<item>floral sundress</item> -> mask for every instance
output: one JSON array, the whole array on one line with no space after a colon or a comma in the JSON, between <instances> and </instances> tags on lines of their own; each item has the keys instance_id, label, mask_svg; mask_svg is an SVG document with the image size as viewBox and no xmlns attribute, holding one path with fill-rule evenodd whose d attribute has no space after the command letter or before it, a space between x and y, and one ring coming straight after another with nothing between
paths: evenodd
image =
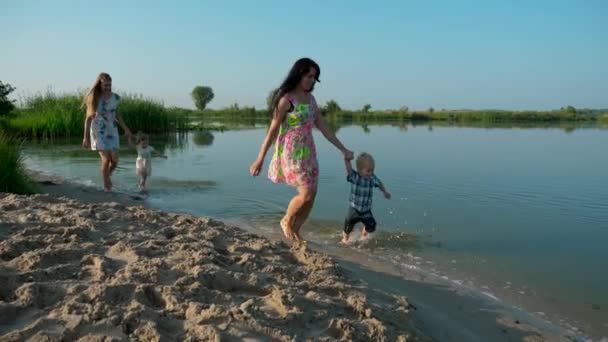
<instances>
[{"instance_id":1,"label":"floral sundress","mask_svg":"<svg viewBox=\"0 0 608 342\"><path fill-rule=\"evenodd\" d=\"M301 103L293 95L285 95L293 106L293 110L286 115L285 121L281 124L279 133L274 144L274 154L270 163L268 174L269 179L276 183L284 183L296 187L302 186L311 187L316 187L318 182L319 172L319 168L318 163L312 130L315 124L317 112L314 99L311 95L309 103Z\"/></svg>"}]
</instances>

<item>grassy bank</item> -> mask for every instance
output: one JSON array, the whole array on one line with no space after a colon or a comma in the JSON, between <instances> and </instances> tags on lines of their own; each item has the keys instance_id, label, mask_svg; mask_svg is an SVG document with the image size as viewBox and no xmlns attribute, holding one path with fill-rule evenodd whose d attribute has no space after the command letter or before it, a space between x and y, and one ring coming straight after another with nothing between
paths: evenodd
<instances>
[{"instance_id":1,"label":"grassy bank","mask_svg":"<svg viewBox=\"0 0 608 342\"><path fill-rule=\"evenodd\" d=\"M328 106L322 107L322 113L334 130L344 126L399 123L445 122L458 124L529 123L595 122L608 123L608 114L594 113L577 110L572 107L550 111L459 110L443 110L411 111L404 107L398 110L360 110L356 111L342 110L337 105L333 107ZM264 125L269 124L269 114L267 109L257 109L253 107L240 107L236 104L222 109L208 109L201 111L175 107L165 107L163 103L137 95L125 94L122 98L119 110L130 129L134 132L141 130L150 133L161 133L191 129L202 130L221 130ZM21 104L13 113L11 117L0 121L0 128L23 137L82 137L85 113L80 104L81 98L80 94L69 94L59 95L52 93L31 96L23 100Z\"/></svg>"},{"instance_id":2,"label":"grassy bank","mask_svg":"<svg viewBox=\"0 0 608 342\"><path fill-rule=\"evenodd\" d=\"M409 126L415 127L422 125L431 127L449 127L500 128L561 128L568 132L572 131L577 128L587 127L599 123L603 125L608 124L608 114L569 113L560 111L523 111L519 112L499 111L445 111L437 112L379 111L373 112L341 111L323 114L330 127L335 131L347 126L359 126L365 128L374 125L389 125L405 129ZM216 130L224 130L247 129L269 125L270 120L267 111L235 110L225 110L206 110L202 112L194 110L188 110L187 116L191 119L191 127L195 129Z\"/></svg>"},{"instance_id":3,"label":"grassy bank","mask_svg":"<svg viewBox=\"0 0 608 342\"><path fill-rule=\"evenodd\" d=\"M356 111L337 109L330 110L325 106L321 111L326 120L338 124L359 124L382 123L397 121L416 122L432 121L459 122L493 122L500 123L511 122L515 123L528 122L534 123L539 122L575 122L596 121L602 118L601 114L591 113L569 109L565 109L546 111L517 111L495 110L444 110L436 111L431 109L426 111L411 111L407 109L374 111L370 110L366 111L361 110ZM268 110L257 110L251 107L239 108L237 104L226 108L213 110L209 109L204 111L190 110L184 110L187 116L196 119L202 119L206 121L231 122L254 122L269 121L269 115Z\"/></svg>"},{"instance_id":4,"label":"grassy bank","mask_svg":"<svg viewBox=\"0 0 608 342\"><path fill-rule=\"evenodd\" d=\"M0 192L8 192L20 194L30 194L34 192L34 187L26 174L22 163L21 148L21 139L10 136L6 132L0 131Z\"/></svg>"},{"instance_id":5,"label":"grassy bank","mask_svg":"<svg viewBox=\"0 0 608 342\"><path fill-rule=\"evenodd\" d=\"M82 136L85 116L85 111L81 107L81 96L77 94L69 94L59 95L51 93L28 96L22 102L21 106L17 108L8 120L8 128L14 134L24 137L44 137L48 138L61 137L75 137ZM162 103L136 95L123 95L119 110L128 127L134 132L141 130L150 133L156 133L187 129L187 119L179 113L167 109Z\"/></svg>"},{"instance_id":6,"label":"grassy bank","mask_svg":"<svg viewBox=\"0 0 608 342\"><path fill-rule=\"evenodd\" d=\"M324 113L329 120L337 120L345 122L361 123L379 121L450 121L473 122L477 121L494 122L545 122L576 121L596 121L596 116L558 110L554 111L509 111L495 110L455 111L451 110L433 111L422 111L388 110L386 111L341 111L330 113Z\"/></svg>"}]
</instances>

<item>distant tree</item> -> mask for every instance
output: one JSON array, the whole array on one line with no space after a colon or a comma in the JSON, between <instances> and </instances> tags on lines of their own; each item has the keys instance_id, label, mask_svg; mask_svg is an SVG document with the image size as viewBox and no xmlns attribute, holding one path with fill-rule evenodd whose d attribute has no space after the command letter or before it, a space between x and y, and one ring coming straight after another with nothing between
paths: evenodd
<instances>
[{"instance_id":1,"label":"distant tree","mask_svg":"<svg viewBox=\"0 0 608 342\"><path fill-rule=\"evenodd\" d=\"M6 115L7 114L11 112L14 108L15 107L13 101L8 98L8 95L16 89L9 84L5 84L0 81L0 116Z\"/></svg>"},{"instance_id":2,"label":"distant tree","mask_svg":"<svg viewBox=\"0 0 608 342\"><path fill-rule=\"evenodd\" d=\"M434 109L433 107L430 107L428 111L430 114L433 114L435 110Z\"/></svg>"},{"instance_id":3,"label":"distant tree","mask_svg":"<svg viewBox=\"0 0 608 342\"><path fill-rule=\"evenodd\" d=\"M196 86L192 91L191 95L195 105L197 109L201 110L201 111L205 109L207 105L211 102L214 97L213 91L211 87L203 86Z\"/></svg>"},{"instance_id":4,"label":"distant tree","mask_svg":"<svg viewBox=\"0 0 608 342\"><path fill-rule=\"evenodd\" d=\"M325 113L330 113L328 114L335 113L342 111L341 107L339 105L336 101L332 99L327 102L324 108L323 108Z\"/></svg>"},{"instance_id":5,"label":"distant tree","mask_svg":"<svg viewBox=\"0 0 608 342\"><path fill-rule=\"evenodd\" d=\"M564 111L567 113L576 114L577 112L576 108L570 105L566 107Z\"/></svg>"},{"instance_id":6,"label":"distant tree","mask_svg":"<svg viewBox=\"0 0 608 342\"><path fill-rule=\"evenodd\" d=\"M401 106L399 110L401 112L406 114L406 112L407 114L409 110L408 106Z\"/></svg>"},{"instance_id":7,"label":"distant tree","mask_svg":"<svg viewBox=\"0 0 608 342\"><path fill-rule=\"evenodd\" d=\"M370 111L371 107L371 105L369 104L365 104L362 109L362 112L367 113Z\"/></svg>"}]
</instances>

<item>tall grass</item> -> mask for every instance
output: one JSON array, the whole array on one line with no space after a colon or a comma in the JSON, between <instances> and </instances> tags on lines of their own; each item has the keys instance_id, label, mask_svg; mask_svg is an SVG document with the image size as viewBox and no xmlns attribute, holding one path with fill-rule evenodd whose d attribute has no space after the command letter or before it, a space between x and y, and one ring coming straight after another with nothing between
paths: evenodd
<instances>
[{"instance_id":1,"label":"tall grass","mask_svg":"<svg viewBox=\"0 0 608 342\"><path fill-rule=\"evenodd\" d=\"M326 108L321 108L322 115L329 121L336 123L363 124L399 121L432 121L489 122L560 122L595 121L600 118L596 115L563 110L541 111L519 111L497 110L460 110L416 111L402 110L362 111L338 110L331 112ZM234 122L245 122L265 120L269 120L269 114L267 110L257 110L251 107L238 108L237 104L226 108L214 110L208 109L204 111L191 111L188 116L202 118L207 121Z\"/></svg>"},{"instance_id":2,"label":"tall grass","mask_svg":"<svg viewBox=\"0 0 608 342\"><path fill-rule=\"evenodd\" d=\"M140 130L150 133L163 133L173 131L178 131L187 129L187 117L176 111L167 109L163 103L137 95L128 94L123 96L120 104L119 111L128 127L134 132Z\"/></svg>"},{"instance_id":3,"label":"tall grass","mask_svg":"<svg viewBox=\"0 0 608 342\"><path fill-rule=\"evenodd\" d=\"M45 94L38 94L24 98L21 105L16 111L15 115L8 122L9 129L15 134L25 137L44 137L48 138L61 137L77 137L83 135L85 112L81 105L81 94L64 94L58 95L50 91ZM186 129L187 125L186 118L178 113L171 112L160 102L137 95L127 94L121 97L121 102L118 109L126 124L134 133L139 130L151 133L167 132Z\"/></svg>"},{"instance_id":4,"label":"tall grass","mask_svg":"<svg viewBox=\"0 0 608 342\"><path fill-rule=\"evenodd\" d=\"M8 192L20 194L32 194L34 191L34 187L26 174L22 161L21 148L22 140L13 136L9 136L6 132L0 131L0 192Z\"/></svg>"},{"instance_id":5,"label":"tall grass","mask_svg":"<svg viewBox=\"0 0 608 342\"><path fill-rule=\"evenodd\" d=\"M343 121L355 123L370 123L382 121L452 121L471 122L475 121L496 122L549 122L572 121L594 121L598 118L593 115L588 115L568 112L559 110L551 111L513 111L491 110L470 110L454 111L450 110L434 111L416 111L412 112L397 110L389 110L385 111L371 111L367 112L357 111L342 111L324 114L328 120L339 121Z\"/></svg>"}]
</instances>

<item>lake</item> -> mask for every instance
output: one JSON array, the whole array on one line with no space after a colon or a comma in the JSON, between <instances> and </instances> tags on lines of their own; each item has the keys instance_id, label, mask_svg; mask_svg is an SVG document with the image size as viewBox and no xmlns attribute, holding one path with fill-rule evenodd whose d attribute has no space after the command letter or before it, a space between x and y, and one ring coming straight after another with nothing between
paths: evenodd
<instances>
[{"instance_id":1,"label":"lake","mask_svg":"<svg viewBox=\"0 0 608 342\"><path fill-rule=\"evenodd\" d=\"M392 194L392 200L385 200L379 191L375 193L373 211L378 222L378 232L367 244L358 247L361 253L448 280L456 285L470 287L563 324L576 326L599 336L608 336L608 184L606 148L608 144L608 130L593 125L571 128L552 126L516 128L431 126L426 125L378 125L341 127L337 133L346 146L356 152L368 151L376 159L376 173ZM248 169L257 154L266 128L252 128L217 132L195 132L168 137L152 137L151 145L167 154L168 159L154 159L147 200L152 207L213 217L246 224L260 230L279 230L278 221L294 191L290 187L270 183L265 174L272 152L268 154L263 174L255 179L249 176ZM303 235L322 244L338 244L349 192L341 154L315 131L321 171L318 198ZM95 153L79 148L79 141L62 140L51 143L29 143L24 146L27 166L100 188L99 159ZM113 178L116 191L135 191L137 183L135 173L135 154L126 147L121 151L121 163Z\"/></svg>"}]
</instances>

